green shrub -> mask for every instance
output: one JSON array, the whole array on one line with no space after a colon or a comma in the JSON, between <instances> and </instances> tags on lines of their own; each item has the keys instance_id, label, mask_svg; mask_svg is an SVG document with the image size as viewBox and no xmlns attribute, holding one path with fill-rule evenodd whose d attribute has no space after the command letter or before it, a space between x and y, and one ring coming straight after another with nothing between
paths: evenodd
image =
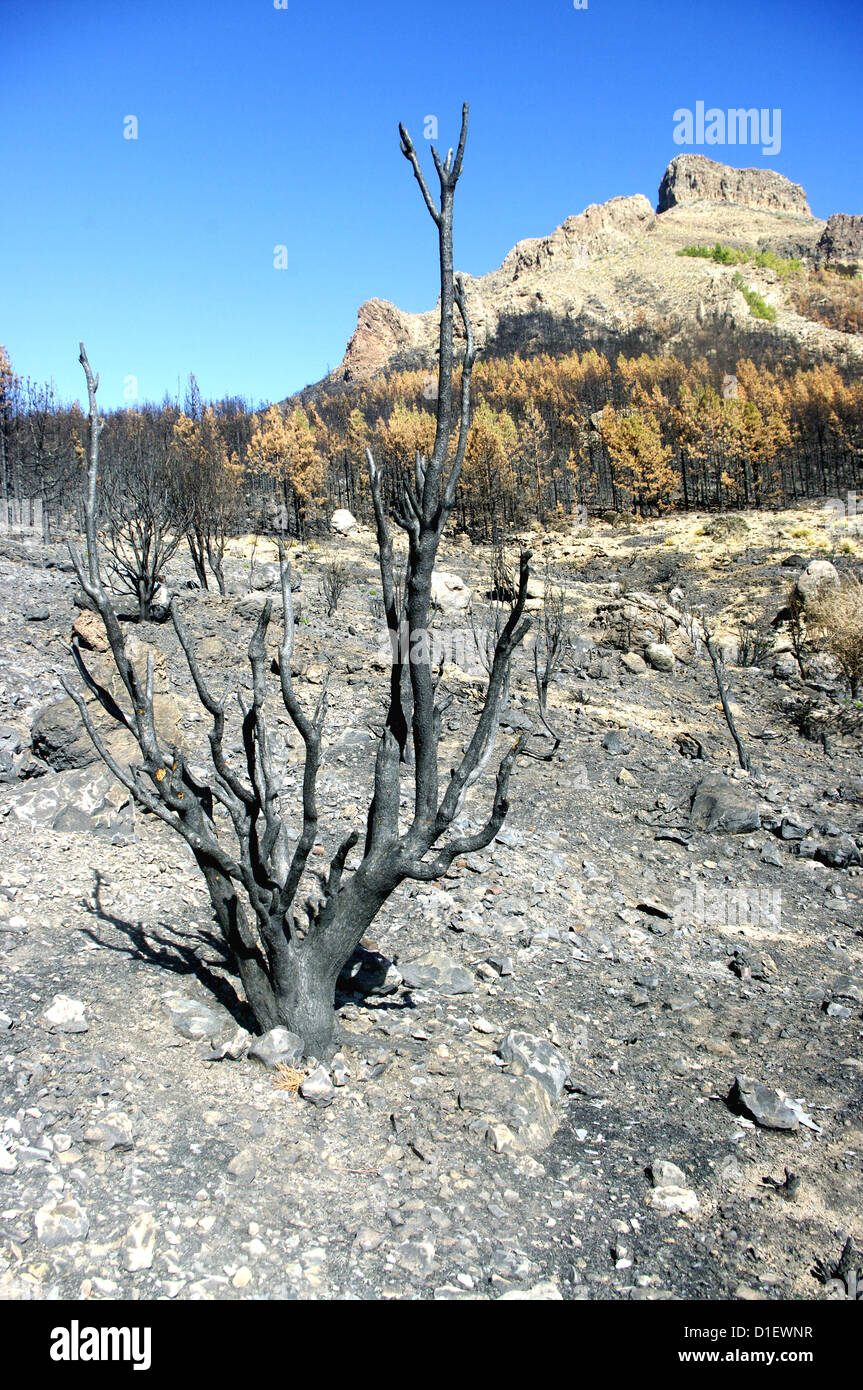
<instances>
[{"instance_id":1,"label":"green shrub","mask_svg":"<svg viewBox=\"0 0 863 1390\"><path fill-rule=\"evenodd\" d=\"M696 245L685 247L677 253L678 255L712 260L716 263L726 265L752 264L758 267L772 270L779 278L784 280L803 271L803 264L799 259L778 257L772 250L757 252L752 248L733 248L717 242L714 246Z\"/></svg>"},{"instance_id":2,"label":"green shrub","mask_svg":"<svg viewBox=\"0 0 863 1390\"><path fill-rule=\"evenodd\" d=\"M772 322L776 320L777 315L775 307L768 304L758 292L747 287L739 271L735 273L733 282L736 288L741 291L748 305L753 316Z\"/></svg>"}]
</instances>

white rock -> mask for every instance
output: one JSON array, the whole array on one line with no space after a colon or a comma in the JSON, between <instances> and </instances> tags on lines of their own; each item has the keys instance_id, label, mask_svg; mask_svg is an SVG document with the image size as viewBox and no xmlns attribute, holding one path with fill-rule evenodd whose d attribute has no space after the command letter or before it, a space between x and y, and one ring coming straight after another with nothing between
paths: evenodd
<instances>
[{"instance_id":1,"label":"white rock","mask_svg":"<svg viewBox=\"0 0 863 1390\"><path fill-rule=\"evenodd\" d=\"M825 591L839 587L839 576L835 566L828 560L812 560L796 582L796 590L805 608L809 607L812 603L822 597Z\"/></svg>"},{"instance_id":2,"label":"white rock","mask_svg":"<svg viewBox=\"0 0 863 1390\"><path fill-rule=\"evenodd\" d=\"M471 591L459 575L443 571L433 571L431 583L431 600L433 607L446 611L457 611L467 609L471 601Z\"/></svg>"},{"instance_id":3,"label":"white rock","mask_svg":"<svg viewBox=\"0 0 863 1390\"><path fill-rule=\"evenodd\" d=\"M683 1187L686 1182L686 1175L677 1165L665 1160L654 1160L651 1166L651 1178L655 1188L659 1188L676 1186Z\"/></svg>"},{"instance_id":4,"label":"white rock","mask_svg":"<svg viewBox=\"0 0 863 1390\"><path fill-rule=\"evenodd\" d=\"M333 514L330 523L331 530L342 535L346 535L356 529L358 523L350 511L346 509L337 509Z\"/></svg>"},{"instance_id":5,"label":"white rock","mask_svg":"<svg viewBox=\"0 0 863 1390\"><path fill-rule=\"evenodd\" d=\"M512 1290L502 1295L497 1301L564 1301L561 1292L557 1285L547 1280L524 1290Z\"/></svg>"},{"instance_id":6,"label":"white rock","mask_svg":"<svg viewBox=\"0 0 863 1390\"><path fill-rule=\"evenodd\" d=\"M61 1200L54 1200L47 1203L36 1212L35 1223L37 1237L44 1244L51 1247L70 1243L84 1239L89 1231L89 1221L84 1211L74 1199L68 1198Z\"/></svg>"},{"instance_id":7,"label":"white rock","mask_svg":"<svg viewBox=\"0 0 863 1390\"><path fill-rule=\"evenodd\" d=\"M650 1202L656 1211L671 1213L685 1213L699 1210L700 1205L698 1197L694 1190L675 1185L669 1185L656 1188L650 1193Z\"/></svg>"},{"instance_id":8,"label":"white rock","mask_svg":"<svg viewBox=\"0 0 863 1390\"><path fill-rule=\"evenodd\" d=\"M54 996L51 1006L43 1013L43 1019L51 1028L62 1032L77 1033L88 1031L88 1024L85 1017L85 1007L83 1002L61 994Z\"/></svg>"},{"instance_id":9,"label":"white rock","mask_svg":"<svg viewBox=\"0 0 863 1390\"><path fill-rule=\"evenodd\" d=\"M654 669L665 672L673 672L675 665L675 656L671 647L663 643L651 642L644 647L644 655L646 660Z\"/></svg>"},{"instance_id":10,"label":"white rock","mask_svg":"<svg viewBox=\"0 0 863 1390\"><path fill-rule=\"evenodd\" d=\"M130 1272L137 1272L152 1267L155 1242L155 1223L152 1213L146 1212L140 1215L127 1230L123 1245L123 1266Z\"/></svg>"}]
</instances>

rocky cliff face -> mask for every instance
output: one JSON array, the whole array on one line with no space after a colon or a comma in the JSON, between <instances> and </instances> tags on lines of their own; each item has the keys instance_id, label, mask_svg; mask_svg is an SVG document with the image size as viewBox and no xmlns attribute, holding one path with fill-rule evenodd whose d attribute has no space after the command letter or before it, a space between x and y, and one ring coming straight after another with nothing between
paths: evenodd
<instances>
[{"instance_id":1,"label":"rocky cliff face","mask_svg":"<svg viewBox=\"0 0 863 1390\"><path fill-rule=\"evenodd\" d=\"M707 260L677 255L685 245L721 243L800 257L809 264L854 263L863 259L863 218L837 214L827 224L811 215L803 188L771 170L735 169L689 152L673 159L662 180L657 213L644 195L618 197L569 217L549 236L519 242L496 270L481 277L463 276L477 343L485 354L583 351L593 347L610 354L666 351L732 361L742 355L796 362L824 357L844 365L863 362L863 337L840 333L799 317L790 302L787 287L772 271L745 265L745 281L778 310L775 323L755 318L734 282L734 269ZM434 369L439 313L407 314L381 298L364 303L341 365L326 379L328 388L346 387L388 368Z\"/></svg>"},{"instance_id":2,"label":"rocky cliff face","mask_svg":"<svg viewBox=\"0 0 863 1390\"><path fill-rule=\"evenodd\" d=\"M817 249L820 260L828 266L837 264L854 266L859 270L863 264L863 217L839 213L830 217L819 241Z\"/></svg>"},{"instance_id":3,"label":"rocky cliff face","mask_svg":"<svg viewBox=\"0 0 863 1390\"><path fill-rule=\"evenodd\" d=\"M804 189L773 170L752 168L738 169L718 163L700 154L686 153L673 159L666 170L660 185L657 212L661 214L681 204L701 200L730 204L807 217L811 216Z\"/></svg>"},{"instance_id":4,"label":"rocky cliff face","mask_svg":"<svg viewBox=\"0 0 863 1390\"><path fill-rule=\"evenodd\" d=\"M412 331L411 316L404 314L388 301L373 299L364 303L359 310L357 328L350 339L339 371L346 381L368 378L383 368L391 357L413 347L415 335Z\"/></svg>"}]
</instances>

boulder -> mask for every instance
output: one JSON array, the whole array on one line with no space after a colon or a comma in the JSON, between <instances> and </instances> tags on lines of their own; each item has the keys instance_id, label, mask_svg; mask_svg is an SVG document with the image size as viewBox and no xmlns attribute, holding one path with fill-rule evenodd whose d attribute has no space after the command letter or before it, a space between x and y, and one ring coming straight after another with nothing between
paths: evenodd
<instances>
[{"instance_id":1,"label":"boulder","mask_svg":"<svg viewBox=\"0 0 863 1390\"><path fill-rule=\"evenodd\" d=\"M249 578L250 589L254 591L271 591L280 592L281 581L279 565L275 563L254 565Z\"/></svg>"},{"instance_id":2,"label":"boulder","mask_svg":"<svg viewBox=\"0 0 863 1390\"><path fill-rule=\"evenodd\" d=\"M624 756L630 752L633 746L631 738L624 732L620 730L609 730L602 740L602 747L610 756Z\"/></svg>"},{"instance_id":3,"label":"boulder","mask_svg":"<svg viewBox=\"0 0 863 1390\"><path fill-rule=\"evenodd\" d=\"M672 673L675 668L675 654L669 645L663 643L651 642L644 647L644 655L647 662L656 670L663 672Z\"/></svg>"},{"instance_id":4,"label":"boulder","mask_svg":"<svg viewBox=\"0 0 863 1390\"><path fill-rule=\"evenodd\" d=\"M77 614L72 626L73 637L77 639L79 645L86 650L101 652L106 652L110 649L105 628L101 618L98 614L90 610L84 609Z\"/></svg>"},{"instance_id":5,"label":"boulder","mask_svg":"<svg viewBox=\"0 0 863 1390\"><path fill-rule=\"evenodd\" d=\"M776 658L773 664L773 675L775 679L785 681L790 680L799 675L799 665L792 652L782 652Z\"/></svg>"},{"instance_id":6,"label":"boulder","mask_svg":"<svg viewBox=\"0 0 863 1390\"><path fill-rule=\"evenodd\" d=\"M266 603L270 600L272 617L276 623L280 623L283 610L281 592L268 592L261 590L253 590L237 599L232 606L232 612L240 618L256 621L260 617ZM292 605L295 621L301 617L303 609L301 594L294 592L292 596ZM292 591L294 586L292 581Z\"/></svg>"},{"instance_id":7,"label":"boulder","mask_svg":"<svg viewBox=\"0 0 863 1390\"><path fill-rule=\"evenodd\" d=\"M319 1065L300 1083L299 1094L318 1108L324 1108L333 1102L335 1095L335 1089L328 1069L323 1065Z\"/></svg>"},{"instance_id":8,"label":"boulder","mask_svg":"<svg viewBox=\"0 0 863 1390\"><path fill-rule=\"evenodd\" d=\"M545 599L545 582L541 577L531 574L528 579L527 591L524 612L537 612L543 610Z\"/></svg>"},{"instance_id":9,"label":"boulder","mask_svg":"<svg viewBox=\"0 0 863 1390\"><path fill-rule=\"evenodd\" d=\"M709 832L716 831L734 834L748 833L760 828L761 822L759 809L753 798L734 783L720 774L707 774L697 784L693 792L689 821L692 828Z\"/></svg>"},{"instance_id":10,"label":"boulder","mask_svg":"<svg viewBox=\"0 0 863 1390\"><path fill-rule=\"evenodd\" d=\"M429 952L400 967L404 983L411 989L431 990L450 995L473 993L475 988L475 982L471 974L456 962L441 953Z\"/></svg>"},{"instance_id":11,"label":"boulder","mask_svg":"<svg viewBox=\"0 0 863 1390\"><path fill-rule=\"evenodd\" d=\"M502 1059L510 1063L513 1073L531 1076L545 1088L552 1100L557 1101L570 1080L570 1067L562 1053L547 1040L519 1030L510 1030L500 1044L499 1053Z\"/></svg>"},{"instance_id":12,"label":"boulder","mask_svg":"<svg viewBox=\"0 0 863 1390\"><path fill-rule=\"evenodd\" d=\"M465 610L471 605L471 591L462 579L454 573L442 571L433 571L431 583L431 602L433 607L445 612L453 612Z\"/></svg>"},{"instance_id":13,"label":"boulder","mask_svg":"<svg viewBox=\"0 0 863 1390\"><path fill-rule=\"evenodd\" d=\"M296 1034L282 1027L275 1027L266 1032L254 1041L248 1050L248 1058L273 1071L279 1065L296 1066L302 1058L304 1050L304 1040Z\"/></svg>"},{"instance_id":14,"label":"boulder","mask_svg":"<svg viewBox=\"0 0 863 1390\"><path fill-rule=\"evenodd\" d=\"M140 614L139 606L133 595L126 593L109 593L117 618L122 622L138 622ZM75 607L82 611L87 611L95 613L95 603L79 588L74 591L72 598Z\"/></svg>"},{"instance_id":15,"label":"boulder","mask_svg":"<svg viewBox=\"0 0 863 1390\"><path fill-rule=\"evenodd\" d=\"M42 1016L44 1022L54 1031L70 1033L80 1033L88 1030L88 1025L85 1014L85 1006L81 1001L62 994L58 994L53 997L52 1003Z\"/></svg>"},{"instance_id":16,"label":"boulder","mask_svg":"<svg viewBox=\"0 0 863 1390\"><path fill-rule=\"evenodd\" d=\"M829 560L812 560L796 582L795 591L805 611L821 598L827 590L839 587L840 582L838 573L835 567Z\"/></svg>"},{"instance_id":17,"label":"boulder","mask_svg":"<svg viewBox=\"0 0 863 1390\"><path fill-rule=\"evenodd\" d=\"M558 1286L550 1281L545 1281L524 1289L514 1289L501 1295L497 1301L563 1301L563 1296Z\"/></svg>"},{"instance_id":18,"label":"boulder","mask_svg":"<svg viewBox=\"0 0 863 1390\"><path fill-rule=\"evenodd\" d=\"M622 597L615 597L598 606L592 625L604 629L603 640L626 651L643 654L649 644L667 645L680 659L686 659L691 653L691 643L680 628L681 614L663 598L641 591L629 591Z\"/></svg>"},{"instance_id":19,"label":"boulder","mask_svg":"<svg viewBox=\"0 0 863 1390\"><path fill-rule=\"evenodd\" d=\"M650 1204L657 1212L684 1214L698 1210L700 1205L697 1194L693 1189L686 1186L686 1175L676 1164L665 1160L654 1160L650 1169L650 1173L653 1189L649 1195Z\"/></svg>"},{"instance_id":20,"label":"boulder","mask_svg":"<svg viewBox=\"0 0 863 1390\"><path fill-rule=\"evenodd\" d=\"M86 730L75 702L67 697L44 704L36 712L31 728L32 751L56 772L88 767L99 761L99 756ZM160 741L167 749L180 742L178 731L180 711L168 688L166 657L163 652L133 636L126 639L126 653L142 681L146 676L148 657L153 658L155 728ZM140 759L137 743L131 732L108 714L93 694L84 688L83 692L92 722L114 758L123 765ZM84 661L90 674L131 718L130 701L111 655L93 648ZM98 640L98 629L89 633L93 640Z\"/></svg>"},{"instance_id":21,"label":"boulder","mask_svg":"<svg viewBox=\"0 0 863 1390\"><path fill-rule=\"evenodd\" d=\"M161 1002L175 1031L183 1037L193 1041L215 1039L232 1025L232 1020L226 1011L214 1008L179 991L168 991L162 998Z\"/></svg>"},{"instance_id":22,"label":"boulder","mask_svg":"<svg viewBox=\"0 0 863 1390\"><path fill-rule=\"evenodd\" d=\"M345 993L357 993L363 996L384 996L395 992L402 982L403 977L391 960L376 951L367 949L361 945L342 969L337 982L338 988Z\"/></svg>"},{"instance_id":23,"label":"boulder","mask_svg":"<svg viewBox=\"0 0 863 1390\"><path fill-rule=\"evenodd\" d=\"M728 1097L729 1107L736 1113L745 1115L763 1128L791 1131L796 1130L799 1124L799 1114L796 1108L789 1105L783 1096L754 1079L737 1075Z\"/></svg>"},{"instance_id":24,"label":"boulder","mask_svg":"<svg viewBox=\"0 0 863 1390\"><path fill-rule=\"evenodd\" d=\"M495 1152L517 1155L545 1148L556 1132L558 1121L548 1090L532 1076L517 1076L505 1073L478 1073L460 1088L458 1099L460 1109L477 1117L468 1127L483 1138Z\"/></svg>"},{"instance_id":25,"label":"boulder","mask_svg":"<svg viewBox=\"0 0 863 1390\"><path fill-rule=\"evenodd\" d=\"M45 1246L52 1247L73 1243L85 1239L89 1230L89 1219L74 1197L52 1198L36 1212L34 1220L37 1239Z\"/></svg>"},{"instance_id":26,"label":"boulder","mask_svg":"<svg viewBox=\"0 0 863 1390\"><path fill-rule=\"evenodd\" d=\"M355 518L349 510L345 509L338 509L334 512L330 522L330 529L337 534L342 535L347 535L356 530L358 524Z\"/></svg>"},{"instance_id":27,"label":"boulder","mask_svg":"<svg viewBox=\"0 0 863 1390\"><path fill-rule=\"evenodd\" d=\"M99 761L99 756L82 722L79 710L69 697L47 703L37 710L31 728L32 752L56 771L85 768ZM128 731L122 731L116 723L108 719L95 697L87 698L88 710L99 732L105 737L111 752L127 760L134 756L134 741Z\"/></svg>"},{"instance_id":28,"label":"boulder","mask_svg":"<svg viewBox=\"0 0 863 1390\"><path fill-rule=\"evenodd\" d=\"M127 836L132 834L131 798L122 786L116 782L108 768L100 762L96 765L42 776L32 784L24 783L12 791L9 802L12 812L19 821L63 832L94 833L111 836L121 833Z\"/></svg>"}]
</instances>

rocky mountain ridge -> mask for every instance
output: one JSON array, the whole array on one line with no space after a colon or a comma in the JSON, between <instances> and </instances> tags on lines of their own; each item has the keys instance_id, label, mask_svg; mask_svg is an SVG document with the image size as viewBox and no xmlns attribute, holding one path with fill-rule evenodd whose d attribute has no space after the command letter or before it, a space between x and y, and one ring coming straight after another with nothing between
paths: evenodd
<instances>
[{"instance_id":1,"label":"rocky mountain ridge","mask_svg":"<svg viewBox=\"0 0 863 1390\"><path fill-rule=\"evenodd\" d=\"M498 269L480 277L463 276L476 337L485 354L583 351L592 347L608 352L666 351L731 360L741 355L794 362L827 359L847 367L863 359L863 339L805 319L796 311L780 278L773 270L746 265L745 281L778 312L772 324L753 316L730 267L704 259L678 256L684 246L723 244L800 258L808 268L863 263L863 217L839 213L826 222L812 215L803 188L772 170L735 168L687 152L672 160L662 178L656 212L644 194L616 197L571 216L548 236L523 240L513 247ZM340 389L390 368L432 368L436 355L438 310L410 314L377 297L360 306L357 325L341 363L319 386Z\"/></svg>"}]
</instances>

